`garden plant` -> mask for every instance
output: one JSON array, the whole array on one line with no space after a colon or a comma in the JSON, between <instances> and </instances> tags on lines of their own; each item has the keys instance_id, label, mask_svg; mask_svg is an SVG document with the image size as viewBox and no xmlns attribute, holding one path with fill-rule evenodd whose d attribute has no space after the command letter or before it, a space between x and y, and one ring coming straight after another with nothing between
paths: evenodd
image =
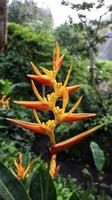
<instances>
[{"instance_id":1,"label":"garden plant","mask_svg":"<svg viewBox=\"0 0 112 200\"><path fill-rule=\"evenodd\" d=\"M60 168L57 164L57 154L66 149L74 145L84 139L103 126L108 124L109 122L98 125L92 128L66 140L59 142L56 141L55 130L58 125L62 123L71 123L76 121L85 120L97 115L93 113L77 113L77 109L79 106L83 97L81 96L71 109L68 111L67 107L69 103L70 94L77 91L80 87L80 85L76 85L70 86L68 85L72 69L71 65L64 82L64 83L57 81L57 75L63 64L64 54L60 54L60 47L57 41L56 46L53 54L52 69L50 70L44 67L40 66L42 73L38 69L32 62L31 64L32 68L35 74L28 74L28 76L31 80L32 90L36 97L36 101L15 101L13 102L19 105L33 110L33 114L36 121L35 123L20 120L16 119L7 118L8 121L16 125L29 130L37 134L48 137L50 142L49 147L49 161L33 173L32 177L30 179L28 175L30 168L33 168L34 161L30 162L27 167L24 167L23 162L23 156L21 152L19 152L18 161L14 161L15 170L12 174L1 162L0 165L0 199L5 200L26 200L30 199L35 200L54 200L58 199L54 182L55 178L59 172L59 168ZM41 121L36 111L47 112L52 112L52 118L45 122L41 122ZM67 198L70 200L77 200L86 199L90 191L86 191L85 193L79 195L74 192ZM45 88L50 87L51 93L47 94L46 96L42 96L37 89L36 82L41 83ZM29 184L24 183L29 178ZM3 105L3 97L0 102ZM62 101L60 106L59 101ZM8 98L5 102L9 100Z\"/></svg>"}]
</instances>

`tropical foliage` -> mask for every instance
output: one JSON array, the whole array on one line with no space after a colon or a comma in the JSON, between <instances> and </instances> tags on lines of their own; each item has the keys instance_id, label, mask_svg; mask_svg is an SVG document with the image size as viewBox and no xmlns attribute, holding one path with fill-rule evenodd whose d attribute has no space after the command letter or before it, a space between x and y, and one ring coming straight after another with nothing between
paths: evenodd
<instances>
[{"instance_id":1,"label":"tropical foliage","mask_svg":"<svg viewBox=\"0 0 112 200\"><path fill-rule=\"evenodd\" d=\"M53 29L53 22L51 14L48 9L43 10L37 6L34 2L29 0L22 2L18 0L13 0L9 6L8 41L7 46L0 55L0 138L0 168L0 199L19 199L24 197L24 199L46 199L69 200L73 199L100 200L111 200L112 193L111 184L112 180L111 177L112 155L111 151L112 135L111 131L112 111L111 101L112 91L112 81L111 77L112 71L112 61L106 55L111 53L110 47L111 45L111 39L108 40L109 37L102 37L110 35L111 20L100 21L101 23L98 31L94 48L94 74L95 88L91 81L90 62L85 35L84 16L79 16L82 21L74 24L71 18L64 24L57 28ZM91 40L94 38L95 31L99 22L90 21L87 26ZM74 5L74 10L78 13L83 9L90 11L94 6L94 4ZM74 145L96 130L97 129L96 133L87 138L75 146ZM96 113L96 116L89 119L90 113ZM104 1L98 2L102 9ZM54 52L52 51L56 42L56 48ZM7 118L14 123L9 123L6 119ZM102 124L109 124L105 126L101 128ZM108 13L111 12L111 7L107 7L110 9ZM31 114L34 109L34 115ZM86 117L88 119L81 121ZM106 52L104 56L104 48ZM75 177L72 180L71 176ZM53 181L51 177L55 178ZM61 49L59 48L60 43Z\"/></svg>"}]
</instances>

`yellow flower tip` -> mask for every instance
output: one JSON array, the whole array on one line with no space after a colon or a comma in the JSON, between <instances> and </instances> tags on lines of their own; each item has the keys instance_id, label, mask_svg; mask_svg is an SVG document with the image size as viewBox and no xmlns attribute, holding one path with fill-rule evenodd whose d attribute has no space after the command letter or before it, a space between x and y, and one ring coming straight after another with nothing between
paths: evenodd
<instances>
[{"instance_id":1,"label":"yellow flower tip","mask_svg":"<svg viewBox=\"0 0 112 200\"><path fill-rule=\"evenodd\" d=\"M60 55L60 46L57 40L56 42L55 53L55 57L56 55L58 59Z\"/></svg>"},{"instance_id":2,"label":"yellow flower tip","mask_svg":"<svg viewBox=\"0 0 112 200\"><path fill-rule=\"evenodd\" d=\"M64 55L64 53L59 59L56 65L56 71L55 69L56 73L57 74L63 63Z\"/></svg>"},{"instance_id":3,"label":"yellow flower tip","mask_svg":"<svg viewBox=\"0 0 112 200\"><path fill-rule=\"evenodd\" d=\"M19 152L18 161L20 163L22 163L23 156L21 152Z\"/></svg>"},{"instance_id":4,"label":"yellow flower tip","mask_svg":"<svg viewBox=\"0 0 112 200\"><path fill-rule=\"evenodd\" d=\"M64 83L64 86L65 88L68 83L72 69L72 67L71 65L67 75Z\"/></svg>"},{"instance_id":5,"label":"yellow flower tip","mask_svg":"<svg viewBox=\"0 0 112 200\"><path fill-rule=\"evenodd\" d=\"M64 87L63 90L63 108L62 108L64 113L64 110L65 112L66 107L68 104L69 100L69 96L68 91L66 87Z\"/></svg>"},{"instance_id":6,"label":"yellow flower tip","mask_svg":"<svg viewBox=\"0 0 112 200\"><path fill-rule=\"evenodd\" d=\"M78 107L80 104L82 100L83 96L81 96L77 102L75 104L70 110L69 113L71 113L75 111Z\"/></svg>"},{"instance_id":7,"label":"yellow flower tip","mask_svg":"<svg viewBox=\"0 0 112 200\"><path fill-rule=\"evenodd\" d=\"M63 62L64 54L60 56L60 47L58 42L56 42L56 45L53 56L53 69L55 73L55 76L57 74Z\"/></svg>"},{"instance_id":8,"label":"yellow flower tip","mask_svg":"<svg viewBox=\"0 0 112 200\"><path fill-rule=\"evenodd\" d=\"M41 75L41 74L35 65L31 62L31 65L33 70L37 75Z\"/></svg>"},{"instance_id":9,"label":"yellow flower tip","mask_svg":"<svg viewBox=\"0 0 112 200\"><path fill-rule=\"evenodd\" d=\"M13 101L13 103L18 104L19 104L19 101Z\"/></svg>"}]
</instances>

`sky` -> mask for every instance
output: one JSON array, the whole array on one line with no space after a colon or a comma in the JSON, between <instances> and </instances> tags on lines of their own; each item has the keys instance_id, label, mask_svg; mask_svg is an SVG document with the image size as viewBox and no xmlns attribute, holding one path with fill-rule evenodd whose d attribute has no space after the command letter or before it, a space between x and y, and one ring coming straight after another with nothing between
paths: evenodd
<instances>
[{"instance_id":1,"label":"sky","mask_svg":"<svg viewBox=\"0 0 112 200\"><path fill-rule=\"evenodd\" d=\"M53 18L54 23L54 27L60 26L58 25L65 23L63 22L67 21L68 16L72 16L73 20L76 22L78 22L78 17L76 12L71 9L67 6L65 6L61 5L61 1L63 0L35 0L33 1L37 2L39 7L44 7L42 8L48 7L50 8ZM89 13L88 17L91 19L97 18L103 13L106 11L106 7L101 12L99 8L99 10L97 13L95 9L94 12L90 13ZM107 6L112 3L112 0L105 0L105 3L106 5ZM83 0L72 0L72 2L77 3L83 2ZM89 0L84 0L87 2L92 2ZM93 0L93 2L96 2L96 0ZM20 0L23 1L25 0ZM86 13L87 15L87 12Z\"/></svg>"}]
</instances>

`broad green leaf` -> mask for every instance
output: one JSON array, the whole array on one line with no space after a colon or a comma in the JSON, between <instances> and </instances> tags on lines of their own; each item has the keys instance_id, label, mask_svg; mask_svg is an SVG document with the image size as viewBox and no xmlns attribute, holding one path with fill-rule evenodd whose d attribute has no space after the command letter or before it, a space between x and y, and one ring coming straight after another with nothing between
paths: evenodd
<instances>
[{"instance_id":1,"label":"broad green leaf","mask_svg":"<svg viewBox=\"0 0 112 200\"><path fill-rule=\"evenodd\" d=\"M90 150L91 149L94 161L94 163L98 171L102 171L105 161L105 158L103 150L101 150L98 144L94 142L91 142L90 146Z\"/></svg>"},{"instance_id":2,"label":"broad green leaf","mask_svg":"<svg viewBox=\"0 0 112 200\"><path fill-rule=\"evenodd\" d=\"M80 198L78 194L77 196L77 194L73 192L69 199L70 200L81 200L81 198Z\"/></svg>"},{"instance_id":3,"label":"broad green leaf","mask_svg":"<svg viewBox=\"0 0 112 200\"><path fill-rule=\"evenodd\" d=\"M8 167L5 167L0 161L0 197L4 199L5 200L22 200L22 199L26 200L30 200L30 198L25 191L25 190L21 182L17 180L15 176L12 174L11 173L7 168Z\"/></svg>"},{"instance_id":4,"label":"broad green leaf","mask_svg":"<svg viewBox=\"0 0 112 200\"><path fill-rule=\"evenodd\" d=\"M56 190L52 179L50 175L49 174L48 170L44 169L39 169L39 170L35 172L32 178L30 188L30 195L32 200L55 200L57 199L56 194Z\"/></svg>"},{"instance_id":5,"label":"broad green leaf","mask_svg":"<svg viewBox=\"0 0 112 200\"><path fill-rule=\"evenodd\" d=\"M84 194L81 194L80 198L82 199L80 200L91 200L92 198L93 188L90 188L86 190L82 193Z\"/></svg>"}]
</instances>

